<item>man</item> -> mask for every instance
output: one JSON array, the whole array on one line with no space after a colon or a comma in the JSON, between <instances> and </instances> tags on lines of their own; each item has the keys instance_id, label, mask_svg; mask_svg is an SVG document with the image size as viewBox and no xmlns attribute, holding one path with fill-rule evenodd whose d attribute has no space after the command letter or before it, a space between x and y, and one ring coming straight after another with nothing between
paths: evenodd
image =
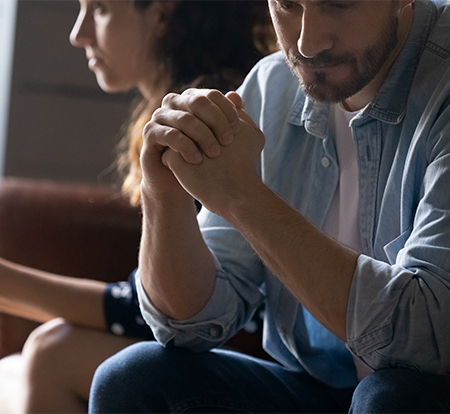
<instances>
[{"instance_id":1,"label":"man","mask_svg":"<svg viewBox=\"0 0 450 414\"><path fill-rule=\"evenodd\" d=\"M269 0L270 10L282 52L260 61L238 92L224 96L214 91L190 90L181 95L169 95L145 129L145 145L141 156L144 223L138 287L143 313L164 348L154 343L135 346L107 361L96 374L91 395L92 412L343 412L349 409L355 412L445 412L450 410L450 356L450 192L450 9L444 1ZM237 331L263 301L266 305L264 346L278 363L274 364L222 352L205 352ZM197 224L192 198L198 199L205 207Z\"/></svg>"}]
</instances>

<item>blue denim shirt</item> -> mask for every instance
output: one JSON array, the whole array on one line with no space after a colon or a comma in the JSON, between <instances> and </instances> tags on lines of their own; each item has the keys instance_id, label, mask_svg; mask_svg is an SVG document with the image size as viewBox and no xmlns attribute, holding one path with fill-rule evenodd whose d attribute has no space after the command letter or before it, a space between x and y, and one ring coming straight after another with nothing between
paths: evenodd
<instances>
[{"instance_id":1,"label":"blue denim shirt","mask_svg":"<svg viewBox=\"0 0 450 414\"><path fill-rule=\"evenodd\" d=\"M358 259L350 294L347 319L347 344L343 343L314 319L260 260L240 234L223 219L205 210L200 213L199 220L205 240L216 258L217 280L213 298L197 316L187 321L172 320L159 313L152 305L139 282L138 287L143 314L160 342L203 351L221 343L246 323L258 305L265 301L264 348L279 362L294 370L305 370L322 382L337 388L355 386L357 382L352 353L374 369L389 367L408 367L432 373L450 373L450 6L449 2L418 0L415 5L415 19L409 38L378 95L351 123L357 150L360 189L359 220L363 252ZM305 96L279 53L263 60L253 69L239 91L246 103L246 110L265 133L266 143L261 160L261 175L263 182L318 227L322 227L338 183L339 167L333 140L329 132L329 105L314 103Z\"/></svg>"}]
</instances>

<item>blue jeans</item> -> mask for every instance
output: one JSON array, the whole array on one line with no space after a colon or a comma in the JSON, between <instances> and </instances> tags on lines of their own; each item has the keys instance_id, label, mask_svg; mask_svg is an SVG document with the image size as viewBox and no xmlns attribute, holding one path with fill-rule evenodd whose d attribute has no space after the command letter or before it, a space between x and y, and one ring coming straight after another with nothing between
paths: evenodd
<instances>
[{"instance_id":1,"label":"blue jeans","mask_svg":"<svg viewBox=\"0 0 450 414\"><path fill-rule=\"evenodd\" d=\"M433 375L407 369L395 368L397 369L386 369L378 371L365 378L358 386L355 391L350 412L354 414L367 413L450 413L450 375Z\"/></svg>"},{"instance_id":2,"label":"blue jeans","mask_svg":"<svg viewBox=\"0 0 450 414\"><path fill-rule=\"evenodd\" d=\"M89 413L231 413L242 412L265 413L329 413L348 412L351 404L354 389L333 389L319 382L306 373L289 371L278 364L257 359L233 352L221 350L198 354L179 348L163 348L155 342L140 342L120 352L100 365L94 377L92 385L89 406ZM366 404L368 394L376 395L376 391L383 388L376 381L371 383L367 378L360 384L366 387L356 391L352 409L355 414L366 412L385 412L383 411L370 411L370 407ZM389 398L393 399L397 396L383 394L383 399L389 408ZM370 375L375 379L384 384L382 377ZM421 380L419 375L416 389L421 387ZM422 388L416 399L427 391ZM449 391L441 396L442 401L444 395L448 399ZM394 380L400 379L393 373ZM385 370L391 372L405 370ZM371 390L373 384L376 388Z\"/></svg>"}]
</instances>

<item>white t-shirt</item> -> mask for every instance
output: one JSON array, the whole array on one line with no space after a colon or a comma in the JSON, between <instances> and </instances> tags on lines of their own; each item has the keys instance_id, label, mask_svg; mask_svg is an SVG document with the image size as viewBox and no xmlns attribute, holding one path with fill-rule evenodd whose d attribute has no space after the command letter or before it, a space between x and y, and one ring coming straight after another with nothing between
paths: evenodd
<instances>
[{"instance_id":1,"label":"white t-shirt","mask_svg":"<svg viewBox=\"0 0 450 414\"><path fill-rule=\"evenodd\" d=\"M359 196L358 169L356 149L350 124L353 117L357 115L359 111L355 112L348 112L340 104L331 106L331 121L330 125L332 136L334 136L338 162L339 166L339 180L337 189L324 224L324 231L331 236L355 250L361 253L362 249L359 228Z\"/></svg>"},{"instance_id":2,"label":"white t-shirt","mask_svg":"<svg viewBox=\"0 0 450 414\"><path fill-rule=\"evenodd\" d=\"M356 147L350 125L351 121L360 111L350 112L344 109L342 105L338 104L331 106L331 120L330 125L332 137L334 137L339 167L339 182L328 213L325 221L323 230L329 235L358 252L362 252L362 246L360 237L359 222L359 175L356 151ZM358 359L354 358L359 382L373 371Z\"/></svg>"}]
</instances>

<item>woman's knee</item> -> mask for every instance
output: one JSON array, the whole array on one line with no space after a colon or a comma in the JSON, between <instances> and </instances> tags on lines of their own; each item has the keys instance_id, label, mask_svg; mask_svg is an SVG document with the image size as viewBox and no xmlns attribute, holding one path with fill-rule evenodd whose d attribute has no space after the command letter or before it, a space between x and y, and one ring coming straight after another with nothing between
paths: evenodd
<instances>
[{"instance_id":1,"label":"woman's knee","mask_svg":"<svg viewBox=\"0 0 450 414\"><path fill-rule=\"evenodd\" d=\"M58 358L67 358L70 351L71 344L70 337L73 327L61 318L57 318L46 323L40 326L31 333L24 346L22 355L25 359L27 368L29 374L36 370L42 375L50 365L57 364Z\"/></svg>"}]
</instances>

